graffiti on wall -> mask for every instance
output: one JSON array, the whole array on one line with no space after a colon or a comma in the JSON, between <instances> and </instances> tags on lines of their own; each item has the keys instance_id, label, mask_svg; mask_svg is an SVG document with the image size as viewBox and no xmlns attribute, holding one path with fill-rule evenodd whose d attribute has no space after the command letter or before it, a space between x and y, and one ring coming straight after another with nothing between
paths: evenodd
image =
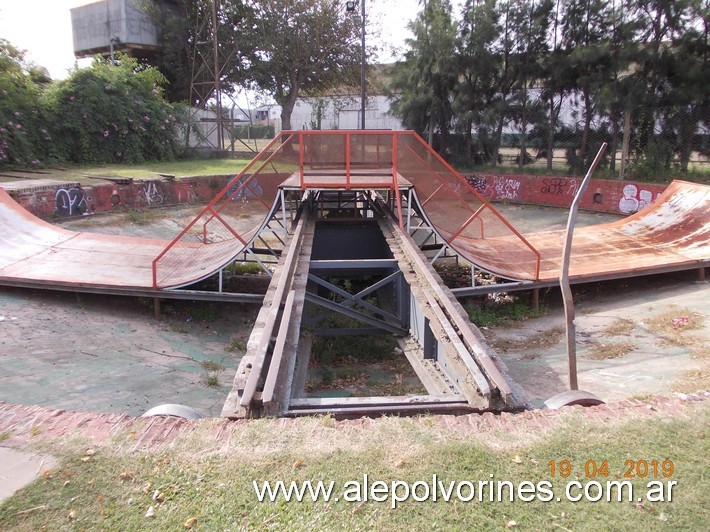
<instances>
[{"instance_id":1,"label":"graffiti on wall","mask_svg":"<svg viewBox=\"0 0 710 532\"><path fill-rule=\"evenodd\" d=\"M140 188L135 198L134 205L136 207L144 207L142 206L152 207L162 205L166 199L166 194L163 193L158 185L158 181L149 181Z\"/></svg>"},{"instance_id":2,"label":"graffiti on wall","mask_svg":"<svg viewBox=\"0 0 710 532\"><path fill-rule=\"evenodd\" d=\"M92 198L86 194L84 190L79 186L66 189L57 189L55 196L55 212L64 216L75 216L89 214L90 206Z\"/></svg>"},{"instance_id":3,"label":"graffiti on wall","mask_svg":"<svg viewBox=\"0 0 710 532\"><path fill-rule=\"evenodd\" d=\"M502 176L494 176L494 199L499 200L514 200L519 199L519 195L521 190L521 183L519 180Z\"/></svg>"},{"instance_id":4,"label":"graffiti on wall","mask_svg":"<svg viewBox=\"0 0 710 532\"><path fill-rule=\"evenodd\" d=\"M649 205L653 200L653 194L650 190L642 189L633 184L627 184L623 189L623 197L620 199L618 207L621 214L629 214L637 212Z\"/></svg>"},{"instance_id":5,"label":"graffiti on wall","mask_svg":"<svg viewBox=\"0 0 710 532\"><path fill-rule=\"evenodd\" d=\"M578 187L576 179L560 178L554 177L556 178L544 178L542 181L542 185L540 189L540 194L551 195L568 195L572 196L576 195Z\"/></svg>"},{"instance_id":6,"label":"graffiti on wall","mask_svg":"<svg viewBox=\"0 0 710 532\"><path fill-rule=\"evenodd\" d=\"M250 179L251 176L245 176L229 187L227 194L228 198L233 201L241 199L247 200L259 196L263 196L263 189L256 178Z\"/></svg>"},{"instance_id":7,"label":"graffiti on wall","mask_svg":"<svg viewBox=\"0 0 710 532\"><path fill-rule=\"evenodd\" d=\"M472 188L481 194L485 193L487 186L487 182L485 177L474 175L466 176L466 180Z\"/></svg>"}]
</instances>

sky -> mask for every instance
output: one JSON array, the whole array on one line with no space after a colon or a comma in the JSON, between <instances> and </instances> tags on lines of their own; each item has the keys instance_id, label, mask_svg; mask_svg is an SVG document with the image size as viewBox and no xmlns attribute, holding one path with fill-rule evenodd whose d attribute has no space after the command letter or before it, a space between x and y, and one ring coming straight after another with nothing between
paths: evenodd
<instances>
[{"instance_id":1,"label":"sky","mask_svg":"<svg viewBox=\"0 0 710 532\"><path fill-rule=\"evenodd\" d=\"M53 79L64 79L75 64L73 53L72 33L70 13L71 8L92 3L92 0L0 0L0 37L7 40L16 47L26 51L26 59L46 68ZM388 50L393 47L403 49L405 39L412 36L407 27L407 22L415 18L419 10L419 0L366 0L367 17L379 22L381 26L381 35L378 42L382 48ZM394 60L402 56L395 53L384 53L379 59L384 62ZM79 66L85 66L90 63L90 59L79 60Z\"/></svg>"}]
</instances>

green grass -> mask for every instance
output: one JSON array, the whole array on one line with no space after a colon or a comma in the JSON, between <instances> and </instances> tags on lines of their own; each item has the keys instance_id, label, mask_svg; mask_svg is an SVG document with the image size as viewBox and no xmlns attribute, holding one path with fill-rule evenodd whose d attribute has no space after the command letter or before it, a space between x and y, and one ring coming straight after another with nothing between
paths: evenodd
<instances>
[{"instance_id":1,"label":"green grass","mask_svg":"<svg viewBox=\"0 0 710 532\"><path fill-rule=\"evenodd\" d=\"M258 263L254 262L234 262L227 266L226 270L230 273L234 275L253 275L265 273L261 267Z\"/></svg>"},{"instance_id":2,"label":"green grass","mask_svg":"<svg viewBox=\"0 0 710 532\"><path fill-rule=\"evenodd\" d=\"M161 178L160 174L174 175L176 178L203 175L235 175L245 167L248 161L244 159L188 159L173 161L155 162L136 164L118 164L95 166L68 166L61 169L43 169L41 177L45 178L62 179L70 181L80 181L86 183L95 182L92 178L108 177L142 179L156 179Z\"/></svg>"},{"instance_id":3,"label":"green grass","mask_svg":"<svg viewBox=\"0 0 710 532\"><path fill-rule=\"evenodd\" d=\"M250 422L236 429L228 445L211 439L216 426L209 423L158 452L128 452L134 442L129 434L117 434L112 442L95 445L96 454L89 456L80 442L57 442L52 451L61 458L59 467L0 504L0 522L5 530L182 530L189 519L200 530L249 530L253 529L304 530L506 530L506 526L518 530L705 530L710 518L710 507L705 503L710 485L707 474L708 407L700 405L689 419L644 418L614 425L594 422L570 412L558 430L520 435L498 432L462 436L447 432L434 416L417 420L386 418L336 431L332 418L303 419L284 425L267 420ZM672 502L565 502L488 502L408 501L391 510L389 502L257 502L252 482L274 481L333 480L340 496L347 481L362 481L365 474L373 481L430 482L434 474L443 482L506 480L516 483L550 481L556 495L563 495L566 479L551 476L549 461L570 460L574 472L568 480L621 480L626 460L672 460L675 467L671 480L677 481ZM608 476L586 479L583 466L589 460L608 463ZM634 478L635 495L641 496L648 479ZM152 505L154 517L144 517Z\"/></svg>"},{"instance_id":4,"label":"green grass","mask_svg":"<svg viewBox=\"0 0 710 532\"><path fill-rule=\"evenodd\" d=\"M469 316L470 320L478 327L493 327L510 325L516 322L528 319L540 317L547 313L547 308L542 306L535 308L517 299L511 302L509 301L498 303L491 301L487 301L481 304L474 301L467 302L464 307Z\"/></svg>"}]
</instances>

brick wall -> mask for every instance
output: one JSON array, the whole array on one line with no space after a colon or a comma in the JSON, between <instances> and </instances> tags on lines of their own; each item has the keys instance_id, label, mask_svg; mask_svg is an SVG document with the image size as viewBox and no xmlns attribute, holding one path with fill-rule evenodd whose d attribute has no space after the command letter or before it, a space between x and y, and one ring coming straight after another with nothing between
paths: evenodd
<instances>
[{"instance_id":1,"label":"brick wall","mask_svg":"<svg viewBox=\"0 0 710 532\"><path fill-rule=\"evenodd\" d=\"M233 176L229 175L220 175L173 179L134 181L128 184L104 183L93 185L82 185L78 183L68 183L63 186L20 189L8 193L27 210L44 219L51 219L78 216L127 208L144 208L195 202L204 204L213 198Z\"/></svg>"}]
</instances>

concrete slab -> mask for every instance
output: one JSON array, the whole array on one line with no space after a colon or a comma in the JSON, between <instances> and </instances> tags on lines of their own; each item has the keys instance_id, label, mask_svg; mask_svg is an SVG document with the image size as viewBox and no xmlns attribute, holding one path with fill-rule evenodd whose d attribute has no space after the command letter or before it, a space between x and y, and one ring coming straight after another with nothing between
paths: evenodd
<instances>
[{"instance_id":1,"label":"concrete slab","mask_svg":"<svg viewBox=\"0 0 710 532\"><path fill-rule=\"evenodd\" d=\"M0 446L0 502L10 497L17 491L41 476L56 466L57 462L51 455L43 455L25 452Z\"/></svg>"}]
</instances>

